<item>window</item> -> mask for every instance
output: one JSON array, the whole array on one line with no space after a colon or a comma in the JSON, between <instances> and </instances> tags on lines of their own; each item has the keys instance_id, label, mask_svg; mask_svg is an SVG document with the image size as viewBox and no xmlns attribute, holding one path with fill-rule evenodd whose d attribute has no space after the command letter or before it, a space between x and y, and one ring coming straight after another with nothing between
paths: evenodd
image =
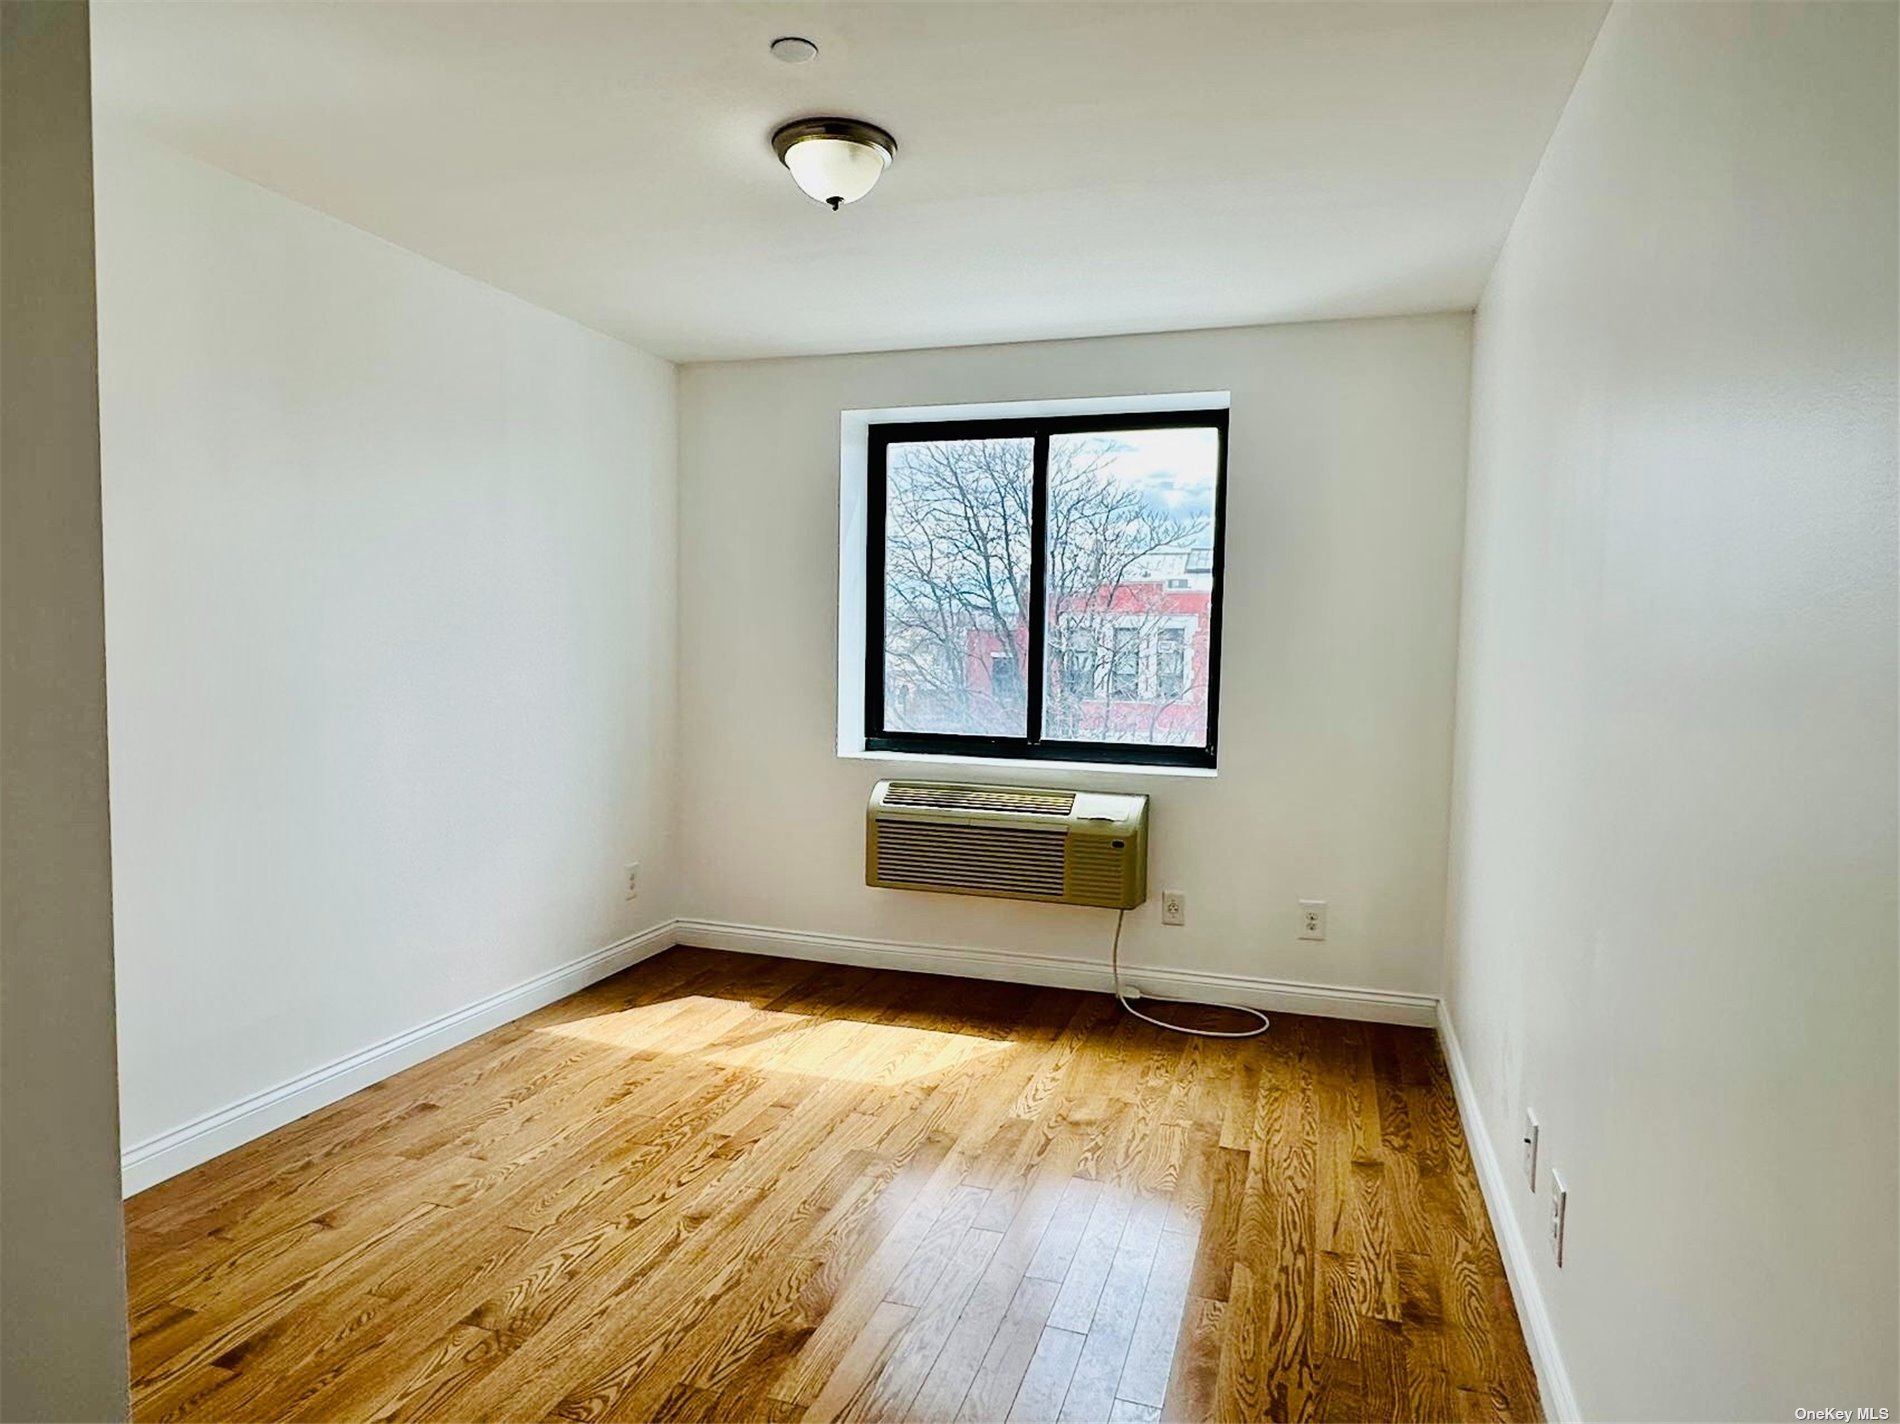
<instances>
[{"instance_id":1,"label":"window","mask_svg":"<svg viewBox=\"0 0 1900 1424\"><path fill-rule=\"evenodd\" d=\"M1159 629L1156 636L1155 669L1156 699L1171 701L1181 696L1187 687L1184 629L1177 626Z\"/></svg>"},{"instance_id":2,"label":"window","mask_svg":"<svg viewBox=\"0 0 1900 1424\"><path fill-rule=\"evenodd\" d=\"M1214 766L1226 410L884 424L869 426L865 747L870 750L1209 767Z\"/></svg>"},{"instance_id":3,"label":"window","mask_svg":"<svg viewBox=\"0 0 1900 1424\"><path fill-rule=\"evenodd\" d=\"M1013 703L1022 699L1021 682L1014 652L1000 652L991 655L990 678L992 695L1002 702Z\"/></svg>"},{"instance_id":4,"label":"window","mask_svg":"<svg viewBox=\"0 0 1900 1424\"><path fill-rule=\"evenodd\" d=\"M1096 696L1096 678L1097 658L1092 639L1078 630L1070 630L1065 643L1063 670L1064 694L1070 698L1085 699Z\"/></svg>"},{"instance_id":5,"label":"window","mask_svg":"<svg viewBox=\"0 0 1900 1424\"><path fill-rule=\"evenodd\" d=\"M1109 693L1112 698L1124 701L1132 701L1140 698L1141 642L1141 630L1137 625L1121 624L1113 628L1113 649Z\"/></svg>"}]
</instances>

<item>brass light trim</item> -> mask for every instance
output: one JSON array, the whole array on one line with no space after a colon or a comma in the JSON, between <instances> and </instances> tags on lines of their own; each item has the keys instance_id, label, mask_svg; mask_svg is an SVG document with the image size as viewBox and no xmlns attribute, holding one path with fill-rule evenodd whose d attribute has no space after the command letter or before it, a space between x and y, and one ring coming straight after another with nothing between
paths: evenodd
<instances>
[{"instance_id":1,"label":"brass light trim","mask_svg":"<svg viewBox=\"0 0 1900 1424\"><path fill-rule=\"evenodd\" d=\"M897 145L890 133L882 128L864 121L837 117L812 117L788 122L773 133L771 141L776 156L783 162L791 148L800 141L813 138L832 138L871 146L882 150L888 163L896 157Z\"/></svg>"}]
</instances>

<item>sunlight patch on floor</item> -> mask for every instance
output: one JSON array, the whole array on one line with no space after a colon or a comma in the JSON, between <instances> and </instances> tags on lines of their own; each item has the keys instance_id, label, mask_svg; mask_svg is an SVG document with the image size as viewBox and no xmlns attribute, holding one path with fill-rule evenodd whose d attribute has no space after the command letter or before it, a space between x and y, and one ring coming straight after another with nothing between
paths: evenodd
<instances>
[{"instance_id":1,"label":"sunlight patch on floor","mask_svg":"<svg viewBox=\"0 0 1900 1424\"><path fill-rule=\"evenodd\" d=\"M898 1083L949 1070L1011 1049L1013 1040L931 1029L759 1009L746 1002L702 996L686 997L544 1026L538 1031L643 1052L693 1055L720 1066L810 1075L845 1081Z\"/></svg>"}]
</instances>

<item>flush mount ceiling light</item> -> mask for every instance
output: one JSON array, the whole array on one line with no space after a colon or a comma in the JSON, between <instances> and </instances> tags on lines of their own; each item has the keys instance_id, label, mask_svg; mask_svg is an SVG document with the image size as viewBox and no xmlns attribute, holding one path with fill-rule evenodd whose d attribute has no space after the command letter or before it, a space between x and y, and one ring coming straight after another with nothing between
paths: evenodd
<instances>
[{"instance_id":1,"label":"flush mount ceiling light","mask_svg":"<svg viewBox=\"0 0 1900 1424\"><path fill-rule=\"evenodd\" d=\"M894 158L897 144L888 132L872 124L845 118L809 118L788 123L773 134L772 147L804 193L835 210L868 194Z\"/></svg>"}]
</instances>

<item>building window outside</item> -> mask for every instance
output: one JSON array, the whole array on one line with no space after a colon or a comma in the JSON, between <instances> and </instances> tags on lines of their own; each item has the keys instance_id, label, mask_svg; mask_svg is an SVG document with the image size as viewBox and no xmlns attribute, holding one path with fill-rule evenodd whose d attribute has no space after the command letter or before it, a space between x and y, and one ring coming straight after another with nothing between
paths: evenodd
<instances>
[{"instance_id":1,"label":"building window outside","mask_svg":"<svg viewBox=\"0 0 1900 1424\"><path fill-rule=\"evenodd\" d=\"M1097 695L1096 684L1097 659L1094 647L1082 641L1083 635L1076 633L1071 635L1073 640L1064 652L1063 675L1064 689L1067 696L1074 699L1092 699Z\"/></svg>"},{"instance_id":2,"label":"building window outside","mask_svg":"<svg viewBox=\"0 0 1900 1424\"><path fill-rule=\"evenodd\" d=\"M1158 629L1156 636L1155 655L1155 695L1158 699L1170 701L1182 695L1186 688L1185 632L1179 627Z\"/></svg>"},{"instance_id":3,"label":"building window outside","mask_svg":"<svg viewBox=\"0 0 1900 1424\"><path fill-rule=\"evenodd\" d=\"M1141 631L1139 627L1123 625L1113 628L1114 640L1110 682L1110 696L1121 701L1135 701L1141 697Z\"/></svg>"}]
</instances>

